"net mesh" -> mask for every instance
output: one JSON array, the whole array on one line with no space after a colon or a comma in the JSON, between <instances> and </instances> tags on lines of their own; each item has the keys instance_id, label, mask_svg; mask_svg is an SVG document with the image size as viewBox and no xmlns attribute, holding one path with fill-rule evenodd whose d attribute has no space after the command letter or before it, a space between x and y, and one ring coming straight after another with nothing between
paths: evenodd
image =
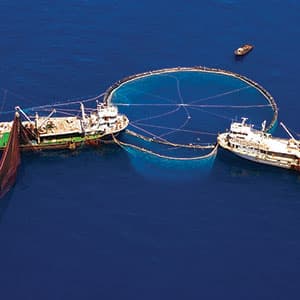
<instances>
[{"instance_id":1,"label":"net mesh","mask_svg":"<svg viewBox=\"0 0 300 300\"><path fill-rule=\"evenodd\" d=\"M27 145L27 149L34 150L34 148L30 147L32 139L33 141L36 137L35 133L31 130L23 126L20 119L18 115L16 114L12 125L9 137L8 142L2 154L0 165L0 198L2 198L10 189L14 184L16 179L18 167L19 167L21 160L20 150L23 145Z\"/></svg>"},{"instance_id":2,"label":"net mesh","mask_svg":"<svg viewBox=\"0 0 300 300\"><path fill-rule=\"evenodd\" d=\"M13 185L16 179L17 171L21 161L20 154L20 141L19 134L21 126L20 119L16 116L15 116L11 130L7 146L3 152L0 163L0 197L3 197L9 190Z\"/></svg>"}]
</instances>

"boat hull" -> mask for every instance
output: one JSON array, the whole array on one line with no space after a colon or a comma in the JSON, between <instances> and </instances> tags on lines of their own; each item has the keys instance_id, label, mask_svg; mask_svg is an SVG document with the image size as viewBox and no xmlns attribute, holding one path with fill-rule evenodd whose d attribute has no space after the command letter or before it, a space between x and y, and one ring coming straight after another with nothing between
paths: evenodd
<instances>
[{"instance_id":1,"label":"boat hull","mask_svg":"<svg viewBox=\"0 0 300 300\"><path fill-rule=\"evenodd\" d=\"M243 46L235 50L234 53L237 56L243 56L250 52L254 47L252 45L246 44L248 45L243 45Z\"/></svg>"},{"instance_id":2,"label":"boat hull","mask_svg":"<svg viewBox=\"0 0 300 300\"><path fill-rule=\"evenodd\" d=\"M95 147L100 146L102 142L103 143L113 142L113 134L109 134L107 135L98 137L90 137L86 138L82 137L74 137L62 140L57 140L44 142L33 144L20 145L20 149L22 152L54 150L61 150L65 149L74 150L80 147L84 146ZM5 147L0 147L0 151L4 151ZM116 136L121 132L114 134L114 136Z\"/></svg>"},{"instance_id":3,"label":"boat hull","mask_svg":"<svg viewBox=\"0 0 300 300\"><path fill-rule=\"evenodd\" d=\"M121 127L119 126L105 133L96 132L92 134L75 134L67 136L57 136L47 137L41 135L38 140L33 141L27 144L21 144L19 149L23 152L30 152L52 150L60 150L65 149L74 150L80 147L84 146L97 147L102 143L106 143L113 142L115 136L125 130L128 125L129 121L128 119L124 117ZM0 151L4 150L7 144L9 137L9 133L2 137L0 145Z\"/></svg>"},{"instance_id":4,"label":"boat hull","mask_svg":"<svg viewBox=\"0 0 300 300\"><path fill-rule=\"evenodd\" d=\"M119 113L117 107L112 105L106 105L98 102L95 110L90 109L89 113L85 113L83 104L81 102L81 110L82 116L70 116L66 117L58 116L51 116L56 112L55 108L47 117L36 114L33 122L20 107L16 107L16 119L20 124L20 128L17 133L19 141L18 147L22 151L32 151L53 150L68 149L73 150L81 146L98 146L103 141L113 140L113 136L123 131L128 126L129 122L128 118L124 115ZM0 122L0 151L5 149L9 143L11 137L11 133L15 120L8 122ZM26 120L21 122L20 114L22 114Z\"/></svg>"},{"instance_id":5,"label":"boat hull","mask_svg":"<svg viewBox=\"0 0 300 300\"><path fill-rule=\"evenodd\" d=\"M254 162L268 165L272 166L277 167L288 169L293 169L299 171L300 171L300 167L292 164L294 163L293 161L289 161L278 158L279 159L274 158L273 160L269 158L261 158L257 156L253 156L236 152L234 152L230 150L231 152L240 157L251 161Z\"/></svg>"},{"instance_id":6,"label":"boat hull","mask_svg":"<svg viewBox=\"0 0 300 300\"><path fill-rule=\"evenodd\" d=\"M290 156L272 152L272 154L264 153L261 152L260 149L250 149L246 147L235 148L231 146L232 145L228 142L227 133L218 135L218 142L221 147L226 150L244 159L254 162L272 166L282 168L293 170L300 172L300 159L295 157Z\"/></svg>"}]
</instances>

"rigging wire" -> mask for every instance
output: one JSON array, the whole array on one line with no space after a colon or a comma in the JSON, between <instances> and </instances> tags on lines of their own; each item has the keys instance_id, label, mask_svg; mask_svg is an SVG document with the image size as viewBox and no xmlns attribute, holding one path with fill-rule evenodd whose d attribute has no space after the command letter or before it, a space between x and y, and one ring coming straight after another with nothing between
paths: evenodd
<instances>
[{"instance_id":1,"label":"rigging wire","mask_svg":"<svg viewBox=\"0 0 300 300\"><path fill-rule=\"evenodd\" d=\"M141 131L151 136L152 138L156 138L156 139L164 141L164 142L168 142L167 140L160 137L161 136L156 135L153 133L147 130L140 127L135 124L130 123L131 125L132 126Z\"/></svg>"},{"instance_id":2,"label":"rigging wire","mask_svg":"<svg viewBox=\"0 0 300 300\"><path fill-rule=\"evenodd\" d=\"M182 129L179 131L195 134L202 134L216 136L218 135L215 133L208 132L202 131L192 130L186 129ZM155 128L159 129L176 130L176 128L169 127L163 126L154 125L143 123L138 123L138 125L141 125L147 127ZM130 124L132 124L131 122Z\"/></svg>"},{"instance_id":3,"label":"rigging wire","mask_svg":"<svg viewBox=\"0 0 300 300\"><path fill-rule=\"evenodd\" d=\"M173 134L171 133L179 132L189 123L190 119L188 117L179 127L179 128L172 130L166 133L160 135L160 137L164 137Z\"/></svg>"},{"instance_id":4,"label":"rigging wire","mask_svg":"<svg viewBox=\"0 0 300 300\"><path fill-rule=\"evenodd\" d=\"M145 118L137 119L139 120L132 121L132 123L137 123L141 121L146 121L155 119L167 116L168 115L172 114L176 112L180 109L180 107L179 105L176 109L160 114Z\"/></svg>"},{"instance_id":5,"label":"rigging wire","mask_svg":"<svg viewBox=\"0 0 300 300\"><path fill-rule=\"evenodd\" d=\"M98 100L100 97L104 96L105 92L87 99L77 99L75 102L72 98L70 101L58 102L52 104L48 104L36 106L28 107L23 109L23 111L28 112L35 110L39 111L47 108L62 107L76 104L85 103ZM10 110L6 111L1 111L0 114L10 114L15 112L15 110ZM23 96L22 98L26 100Z\"/></svg>"},{"instance_id":6,"label":"rigging wire","mask_svg":"<svg viewBox=\"0 0 300 300\"><path fill-rule=\"evenodd\" d=\"M202 102L208 100L217 98L227 95L239 92L239 91L244 90L250 88L254 88L251 86L245 86L245 87L237 89L235 89L225 92L215 95L203 98L201 98L197 100L192 101L190 104Z\"/></svg>"},{"instance_id":7,"label":"rigging wire","mask_svg":"<svg viewBox=\"0 0 300 300\"><path fill-rule=\"evenodd\" d=\"M8 91L7 90L3 90L3 98L1 107L0 112L0 114L3 110L6 102L7 96Z\"/></svg>"},{"instance_id":8,"label":"rigging wire","mask_svg":"<svg viewBox=\"0 0 300 300\"><path fill-rule=\"evenodd\" d=\"M58 102L53 104L49 104L45 105L37 106L29 108L23 109L24 111L28 110L32 110L44 108L51 107L56 107L72 105L74 104L85 103L98 100L100 97L104 95L104 93L101 94L91 98L87 99L73 101L67 102L69 101L63 102Z\"/></svg>"},{"instance_id":9,"label":"rigging wire","mask_svg":"<svg viewBox=\"0 0 300 300\"><path fill-rule=\"evenodd\" d=\"M212 115L216 117L231 121L233 119L229 117L224 115L213 113L197 107L191 107L191 109L197 110L202 112L205 113Z\"/></svg>"},{"instance_id":10,"label":"rigging wire","mask_svg":"<svg viewBox=\"0 0 300 300\"><path fill-rule=\"evenodd\" d=\"M197 104L184 103L164 104L158 104L152 103L154 104L148 103L136 103L132 104L128 103L127 104L121 103L114 103L114 105L119 106L125 106L130 107L128 106L140 107L138 106L144 107L142 106L148 107L146 106L155 107L167 107L171 106L182 107L197 107L202 108L200 107L217 108L253 108L272 107L272 105L270 104L263 104L243 105L223 105L201 104L197 105Z\"/></svg>"}]
</instances>

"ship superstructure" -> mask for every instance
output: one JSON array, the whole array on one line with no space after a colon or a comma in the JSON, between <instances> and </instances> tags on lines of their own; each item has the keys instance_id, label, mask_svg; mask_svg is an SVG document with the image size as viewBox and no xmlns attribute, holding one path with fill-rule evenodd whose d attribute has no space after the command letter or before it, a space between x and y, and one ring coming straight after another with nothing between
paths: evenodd
<instances>
[{"instance_id":1,"label":"ship superstructure","mask_svg":"<svg viewBox=\"0 0 300 300\"><path fill-rule=\"evenodd\" d=\"M243 158L260 163L300 171L300 141L295 139L283 123L280 123L289 135L289 139L274 137L265 131L266 122L263 122L261 130L254 129L254 125L246 123L247 118L242 118L242 122L233 122L230 127L229 131L218 135L218 142L221 147Z\"/></svg>"}]
</instances>

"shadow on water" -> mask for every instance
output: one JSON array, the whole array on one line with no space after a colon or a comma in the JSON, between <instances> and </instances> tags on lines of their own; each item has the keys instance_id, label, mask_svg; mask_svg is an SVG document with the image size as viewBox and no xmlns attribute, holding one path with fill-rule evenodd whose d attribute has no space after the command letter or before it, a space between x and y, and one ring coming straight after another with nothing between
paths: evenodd
<instances>
[{"instance_id":1,"label":"shadow on water","mask_svg":"<svg viewBox=\"0 0 300 300\"><path fill-rule=\"evenodd\" d=\"M250 53L246 53L248 54L237 56L239 55L233 55L233 57L234 61L239 62L244 62L242 61L248 57L246 56L252 55Z\"/></svg>"},{"instance_id":2,"label":"shadow on water","mask_svg":"<svg viewBox=\"0 0 300 300\"><path fill-rule=\"evenodd\" d=\"M250 161L246 159L241 158L223 149L219 149L217 159L216 158L214 169L219 169L217 171L226 172L227 177L229 174L231 178L247 179L260 178L263 182L267 183L269 180L272 184L272 181L276 182L277 180L282 181L283 179L291 182L300 183L300 174L295 171L277 167L271 166Z\"/></svg>"},{"instance_id":3,"label":"shadow on water","mask_svg":"<svg viewBox=\"0 0 300 300\"><path fill-rule=\"evenodd\" d=\"M244 60L244 56L238 56L234 55L234 57L233 55L234 61L238 62L242 62Z\"/></svg>"},{"instance_id":4,"label":"shadow on water","mask_svg":"<svg viewBox=\"0 0 300 300\"><path fill-rule=\"evenodd\" d=\"M87 154L91 154L110 157L114 155L115 152L120 152L120 147L112 142L108 142L99 146L83 146L79 147L74 150L65 149L59 150L45 150L41 151L33 152L22 153L22 159L28 162L33 162L40 159L47 158L61 159L83 156Z\"/></svg>"},{"instance_id":5,"label":"shadow on water","mask_svg":"<svg viewBox=\"0 0 300 300\"><path fill-rule=\"evenodd\" d=\"M163 181L176 182L191 181L195 180L204 179L208 177L212 169L213 163L214 165L215 156L204 158L183 160L175 159L171 159L160 157L131 148L126 149L132 165L137 172L145 178L154 181Z\"/></svg>"}]
</instances>

